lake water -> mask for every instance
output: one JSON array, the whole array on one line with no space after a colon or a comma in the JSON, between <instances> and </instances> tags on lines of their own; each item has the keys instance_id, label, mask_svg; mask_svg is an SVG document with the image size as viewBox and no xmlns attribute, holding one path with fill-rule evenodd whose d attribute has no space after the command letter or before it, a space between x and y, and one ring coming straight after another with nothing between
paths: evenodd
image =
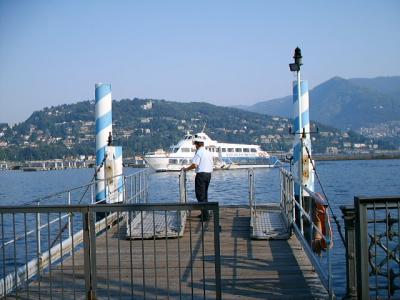
<instances>
[{"instance_id":1,"label":"lake water","mask_svg":"<svg viewBox=\"0 0 400 300\"><path fill-rule=\"evenodd\" d=\"M369 160L365 161L339 161L317 162L317 168L319 177L334 211L338 218L342 222L339 206L353 203L354 196L359 195L369 196L400 195L400 181L398 177L400 169L400 160ZM72 169L60 171L34 172L6 171L0 172L0 205L17 205L30 202L36 198L73 187L82 185L91 181L93 177L93 169ZM220 171L214 172L209 191L209 201L218 201L221 205L234 204L248 204L248 179L247 170L234 170L232 171ZM178 188L178 173L153 173L150 178L150 187L149 198L151 202L177 202L179 197ZM256 199L259 204L279 201L279 172L276 168L255 170L256 192ZM345 288L345 263L344 248L336 231L334 237L333 259L334 271L334 284L336 295L343 296ZM188 173L188 195L189 201L195 201L194 192L194 173ZM125 168L124 173L129 174L135 172L135 169ZM320 191L317 179L315 191ZM57 199L47 201L49 203L57 203ZM79 201L79 197L73 197L73 202ZM333 223L335 231L337 230Z\"/></svg>"}]
</instances>

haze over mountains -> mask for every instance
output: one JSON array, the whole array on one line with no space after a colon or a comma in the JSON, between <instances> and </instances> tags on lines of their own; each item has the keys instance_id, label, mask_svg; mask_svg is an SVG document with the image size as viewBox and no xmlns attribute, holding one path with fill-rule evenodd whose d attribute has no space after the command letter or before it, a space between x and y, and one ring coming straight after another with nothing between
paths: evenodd
<instances>
[{"instance_id":1,"label":"haze over mountains","mask_svg":"<svg viewBox=\"0 0 400 300\"><path fill-rule=\"evenodd\" d=\"M400 76L392 77L381 77L369 79L362 78L344 79L339 77L335 77L317 86L310 91L310 119L340 129L347 130L351 129L360 132L362 128L379 126L379 124L393 121L400 122ZM251 106L240 106L240 108L255 112L279 116L292 117L293 111L292 96L288 96L282 98L259 102Z\"/></svg>"}]
</instances>

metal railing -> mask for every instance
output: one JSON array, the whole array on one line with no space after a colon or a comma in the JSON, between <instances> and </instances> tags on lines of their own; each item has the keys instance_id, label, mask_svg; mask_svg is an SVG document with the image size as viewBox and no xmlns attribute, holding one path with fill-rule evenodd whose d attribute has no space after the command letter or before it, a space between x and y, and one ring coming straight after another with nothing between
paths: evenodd
<instances>
[{"instance_id":1,"label":"metal railing","mask_svg":"<svg viewBox=\"0 0 400 300\"><path fill-rule=\"evenodd\" d=\"M148 204L148 170L143 170L124 178L124 204L110 204L94 205L94 181L93 183L35 200L40 205L45 198L49 202L55 198L58 202L65 196L68 205L61 206L41 205L36 206L0 207L0 286L0 297L53 298L93 298L97 295L110 298L134 297L139 298L166 296L185 298L221 298L219 239L219 217L218 204L186 204L186 173L181 173L179 177L180 204ZM164 239L146 239L144 235L143 215L153 215L153 230L155 230L155 215L164 214L165 226L167 222L167 214L175 212L188 220L185 231L186 238L171 239L166 230ZM206 209L213 211L214 222L210 224L191 218L192 211ZM135 216L141 218L141 239L133 240L127 227ZM206 244L212 237L214 241L213 253ZM209 264L212 264L214 272L210 274ZM96 222L100 213L104 218ZM79 197L77 191L85 191ZM90 205L81 205L82 200Z\"/></svg>"},{"instance_id":2,"label":"metal railing","mask_svg":"<svg viewBox=\"0 0 400 300\"><path fill-rule=\"evenodd\" d=\"M37 251L38 234L34 235L36 240L14 248L12 253L1 252L3 267L0 283L0 293L3 297L72 299L119 298L154 298L161 297L201 299L212 298L221 299L220 243L219 238L219 212L218 203L201 204L116 204L90 205L10 207L0 207L0 226L3 240L4 236L5 220L11 218L14 224L24 221L24 231L28 232L26 220L35 220L38 214L47 215L49 224L52 214L60 216L64 214L70 215L73 226L79 229L74 235L62 237L57 245L52 248L48 242L46 251L35 257L28 257L31 248ZM167 235L164 239L149 239L131 240L124 229L135 214L162 212L177 211L188 211L189 215L185 238L169 239ZM191 217L193 211L200 211L204 209L212 210L213 222L205 222ZM12 262L13 270L7 274L5 266L7 262ZM99 213L105 214L105 218L97 222L95 216ZM15 225L10 231L15 234ZM58 230L63 226L59 221ZM214 246L210 247L210 240Z\"/></svg>"},{"instance_id":3,"label":"metal railing","mask_svg":"<svg viewBox=\"0 0 400 300\"><path fill-rule=\"evenodd\" d=\"M284 215L285 222L290 230L295 233L302 245L310 260L329 294L331 300L334 296L332 285L331 245L332 247L332 231L329 219L328 209L318 212L323 214L322 219L323 224L318 225L317 209L317 205L326 207L327 203L324 202L319 195L310 190L295 179L291 173L281 167L280 172L281 179L280 183L281 187L281 209ZM302 191L301 195L308 194L300 199L295 196L294 189L295 184L299 185ZM325 232L323 232L322 227L325 227Z\"/></svg>"},{"instance_id":4,"label":"metal railing","mask_svg":"<svg viewBox=\"0 0 400 300\"><path fill-rule=\"evenodd\" d=\"M394 196L390 197L354 197L354 207L344 206L340 207L342 211L345 223L346 243L347 298L368 299L374 298L377 299L396 299L400 297L400 200L400 196Z\"/></svg>"},{"instance_id":5,"label":"metal railing","mask_svg":"<svg viewBox=\"0 0 400 300\"><path fill-rule=\"evenodd\" d=\"M80 214L74 216L73 212L67 213L53 213L41 214L40 212L34 215L24 215L24 219L19 219L13 214L1 215L0 270L4 278L0 283L0 297L40 273L40 269L46 269L50 263L62 258L64 254L72 251L69 245L74 238L77 246L82 242L82 235L73 223L76 216L75 223L79 222ZM44 205L54 203L69 205L79 203L91 204L95 203L95 189L96 181L91 183L35 199L22 205L29 205L36 204L38 208ZM147 202L148 194L148 181L149 171L146 169L124 177L123 198L127 203L140 203ZM65 252L60 251L60 246Z\"/></svg>"}]
</instances>

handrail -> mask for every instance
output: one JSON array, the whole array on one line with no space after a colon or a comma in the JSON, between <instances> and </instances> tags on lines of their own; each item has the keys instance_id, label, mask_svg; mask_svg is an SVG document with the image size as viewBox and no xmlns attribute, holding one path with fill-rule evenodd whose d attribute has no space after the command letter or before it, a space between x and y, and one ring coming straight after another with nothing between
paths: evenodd
<instances>
[{"instance_id":1,"label":"handrail","mask_svg":"<svg viewBox=\"0 0 400 300\"><path fill-rule=\"evenodd\" d=\"M111 223L116 222L125 215L124 213L147 211L151 212L158 211L178 211L183 212L189 210L203 210L201 209L213 210L214 216L214 225L219 224L218 209L218 202L209 202L207 203L182 203L148 204L135 203L129 204L106 204L102 205L88 204L61 205L25 206L0 206L0 215L9 214L47 214L56 213L60 214L65 212L69 215L74 214L81 213L83 218L82 222L85 223L86 217L92 214L102 212L112 213L95 223L93 232L88 233L92 239L100 232L107 228ZM89 231L83 224L83 228L77 232L42 252L38 253L23 265L19 266L15 265L15 270L6 273L4 277L0 279L0 297L4 296L25 282L29 280L38 274L40 275L44 270L54 264L58 264L67 253L73 252L76 247L83 243L87 243L92 241L85 240L85 231ZM216 265L217 292L219 292L220 283L219 254L219 241L217 247L215 247L217 264ZM215 225L214 233L219 231Z\"/></svg>"},{"instance_id":2,"label":"handrail","mask_svg":"<svg viewBox=\"0 0 400 300\"><path fill-rule=\"evenodd\" d=\"M313 215L311 214L312 208L312 204L319 204L327 207L327 202L322 199L319 195L305 186L300 182L288 171L282 168L280 169L281 179L281 208L285 215L287 224L293 229L296 235L305 249L308 256L315 267L325 287L329 293L330 300L333 298L332 281L332 276L331 255L330 250L332 243L332 230L329 221L329 215L328 210L325 210L325 225L326 230L325 234L314 224ZM312 241L315 233L318 233L326 245L326 252L328 268L327 270L322 265L320 261L321 255L318 259L312 248ZM299 185L302 190L308 192L310 200L308 210L308 212L298 199L296 199L294 192L294 184ZM305 220L309 224L305 231L303 228Z\"/></svg>"},{"instance_id":3,"label":"handrail","mask_svg":"<svg viewBox=\"0 0 400 300\"><path fill-rule=\"evenodd\" d=\"M53 219L51 221L44 224L40 224L40 214L38 215L39 221L37 228L31 230L15 236L15 238L10 239L4 242L0 245L0 249L8 246L18 241L23 240L35 233L40 231L61 220L70 217L72 213L69 213ZM44 196L33 200L25 204L30 204L37 203L37 207L43 207L40 202L43 200L48 199L65 194L68 196L67 202L70 206L71 200L70 198L71 192L75 191L92 186L95 186L96 183L107 180L106 178L101 180L93 181L87 184L76 187L59 192ZM126 202L132 199L137 199L141 195L148 190L148 179L144 178L145 183L143 187L140 186L138 191L135 188L135 193L128 198L124 198ZM126 181L129 179L140 176L143 174L149 174L148 168L128 175L124 176L123 184L126 185ZM118 174L110 178L116 178L121 176L123 174ZM107 200L103 199L95 203L101 203ZM91 204L95 204L93 200ZM71 236L71 232L69 232L69 236ZM68 229L71 231L71 228ZM67 221L70 222L70 220Z\"/></svg>"},{"instance_id":4,"label":"handrail","mask_svg":"<svg viewBox=\"0 0 400 300\"><path fill-rule=\"evenodd\" d=\"M25 203L24 205L26 204L37 203L43 200L49 199L57 196L61 195L78 190L91 186L104 181L122 176L127 179L138 175L144 173L149 173L148 169L143 169L128 175L118 174L111 177L111 176L107 178L103 179L94 180L86 184L75 187L61 191L51 194L39 197Z\"/></svg>"}]
</instances>

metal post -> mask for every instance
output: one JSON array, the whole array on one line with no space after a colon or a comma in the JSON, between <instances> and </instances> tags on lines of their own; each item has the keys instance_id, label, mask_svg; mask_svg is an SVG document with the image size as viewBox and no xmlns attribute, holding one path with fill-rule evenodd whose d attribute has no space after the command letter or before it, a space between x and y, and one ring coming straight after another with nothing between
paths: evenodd
<instances>
[{"instance_id":1,"label":"metal post","mask_svg":"<svg viewBox=\"0 0 400 300\"><path fill-rule=\"evenodd\" d=\"M299 212L299 222L301 234L304 236L304 226L303 221L304 223L303 217L303 213L301 208L303 208L303 159L303 139L301 135L300 138L300 149L299 168L299 180L301 184L300 183L299 192L299 207L300 205ZM301 111L299 114L299 119L301 120ZM301 101L299 96L299 103ZM300 106L299 104L299 110L300 108L301 104ZM299 87L299 82L298 85ZM301 125L301 121L300 122Z\"/></svg>"},{"instance_id":2,"label":"metal post","mask_svg":"<svg viewBox=\"0 0 400 300\"><path fill-rule=\"evenodd\" d=\"M124 188L123 193L124 197L123 201L125 204L128 198L127 180L126 176L123 176L123 184Z\"/></svg>"},{"instance_id":3,"label":"metal post","mask_svg":"<svg viewBox=\"0 0 400 300\"><path fill-rule=\"evenodd\" d=\"M313 205L315 200L311 197L305 197L305 201L307 204L308 209L307 212L310 217L311 218L307 221L309 222L306 235L308 235L308 241L310 246L312 245L313 235L313 231L314 213L314 205ZM326 219L327 221L327 218Z\"/></svg>"},{"instance_id":4,"label":"metal post","mask_svg":"<svg viewBox=\"0 0 400 300\"><path fill-rule=\"evenodd\" d=\"M94 200L94 193L93 184L90 185L91 197L91 203L92 205L95 201Z\"/></svg>"},{"instance_id":5,"label":"metal post","mask_svg":"<svg viewBox=\"0 0 400 300\"><path fill-rule=\"evenodd\" d=\"M38 237L37 244L37 251L38 251L37 255L40 256L41 256L41 226L40 213L38 212L36 216L37 216L37 233ZM40 200L38 200L37 205L40 206Z\"/></svg>"},{"instance_id":6,"label":"metal post","mask_svg":"<svg viewBox=\"0 0 400 300\"><path fill-rule=\"evenodd\" d=\"M144 174L145 182L145 203L148 203L148 183L149 175L146 171Z\"/></svg>"},{"instance_id":7,"label":"metal post","mask_svg":"<svg viewBox=\"0 0 400 300\"><path fill-rule=\"evenodd\" d=\"M142 203L142 178L141 174L142 175L140 171L139 176L139 203Z\"/></svg>"},{"instance_id":8,"label":"metal post","mask_svg":"<svg viewBox=\"0 0 400 300\"><path fill-rule=\"evenodd\" d=\"M291 230L291 235L293 232L293 227L297 220L296 219L296 208L295 199L294 186L294 182L293 177L294 176L290 175L289 180L289 192L290 202L292 206L292 214L291 225L292 223Z\"/></svg>"},{"instance_id":9,"label":"metal post","mask_svg":"<svg viewBox=\"0 0 400 300\"><path fill-rule=\"evenodd\" d=\"M328 286L329 300L333 299L332 277L332 273L331 256L331 251L330 251L332 239L331 229L329 224L328 213L327 211L325 214L325 227L327 230L324 237L327 247L327 254L328 274Z\"/></svg>"},{"instance_id":10,"label":"metal post","mask_svg":"<svg viewBox=\"0 0 400 300\"><path fill-rule=\"evenodd\" d=\"M72 239L72 230L71 223L72 213L68 213L68 235L69 239ZM70 207L71 203L71 193L72 192L68 191L68 204ZM72 253L71 251L70 254Z\"/></svg>"},{"instance_id":11,"label":"metal post","mask_svg":"<svg viewBox=\"0 0 400 300\"><path fill-rule=\"evenodd\" d=\"M357 253L356 258L357 290L357 299L369 299L369 283L368 260L368 248L367 225L368 227L367 218L367 210L366 206L360 203L360 199L358 197L354 197L354 203L356 215L356 229L355 227L356 244L355 253Z\"/></svg>"},{"instance_id":12,"label":"metal post","mask_svg":"<svg viewBox=\"0 0 400 300\"><path fill-rule=\"evenodd\" d=\"M219 208L218 206L213 210L214 222L214 248L215 254L214 252L215 258L215 275L216 295L216 299L221 299L221 271L220 250L220 235L219 214Z\"/></svg>"},{"instance_id":13,"label":"metal post","mask_svg":"<svg viewBox=\"0 0 400 300\"><path fill-rule=\"evenodd\" d=\"M345 229L346 251L346 295L344 299L357 299L357 287L356 264L355 237L355 211L354 207L340 206L343 216Z\"/></svg>"},{"instance_id":14,"label":"metal post","mask_svg":"<svg viewBox=\"0 0 400 300\"><path fill-rule=\"evenodd\" d=\"M84 260L85 280L85 284L86 298L89 300L96 299L96 265L95 232L93 213L89 211L84 211L86 212L82 212L83 226L83 232L84 254Z\"/></svg>"}]
</instances>

